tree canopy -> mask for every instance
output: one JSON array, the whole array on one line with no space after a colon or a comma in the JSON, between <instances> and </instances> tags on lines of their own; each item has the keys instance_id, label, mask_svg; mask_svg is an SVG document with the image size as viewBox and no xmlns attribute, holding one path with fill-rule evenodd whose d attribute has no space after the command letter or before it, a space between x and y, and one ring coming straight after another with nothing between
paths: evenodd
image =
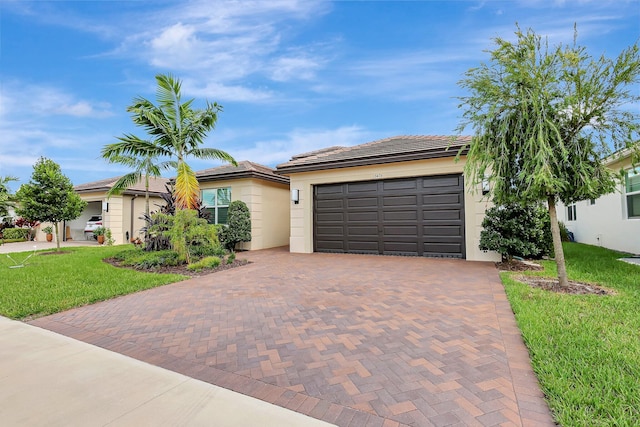
<instances>
[{"instance_id":1,"label":"tree canopy","mask_svg":"<svg viewBox=\"0 0 640 427\"><path fill-rule=\"evenodd\" d=\"M54 224L58 251L60 246L58 223L75 219L81 214L86 204L74 190L71 181L62 173L59 165L52 160L41 157L36 163L29 183L21 185L16 194L19 203L16 209L16 213L30 220L36 220L42 222L50 222Z\"/></svg>"},{"instance_id":2,"label":"tree canopy","mask_svg":"<svg viewBox=\"0 0 640 427\"><path fill-rule=\"evenodd\" d=\"M215 127L218 112L222 110L222 106L207 101L205 109L196 109L192 106L194 99L182 102L181 97L181 81L170 75L158 74L156 78L157 85L156 96L157 105L142 97L136 97L127 109L136 125L146 130L150 140L144 140L132 134L126 134L118 138L119 142L105 146L102 152L103 157L108 158L125 155L142 158L150 157L155 158L169 158L176 170L176 179L174 188L177 209L194 209L199 197L199 186L194 172L186 162L188 156L203 159L216 159L236 164L235 159L220 149L201 147L208 133Z\"/></svg>"},{"instance_id":3,"label":"tree canopy","mask_svg":"<svg viewBox=\"0 0 640 427\"><path fill-rule=\"evenodd\" d=\"M11 194L11 189L9 188L8 183L13 181L17 181L17 178L10 176L0 177L0 217L8 216L9 209L15 207L15 195Z\"/></svg>"},{"instance_id":4,"label":"tree canopy","mask_svg":"<svg viewBox=\"0 0 640 427\"><path fill-rule=\"evenodd\" d=\"M577 32L572 45L549 46L548 41L531 30L524 32L517 28L515 43L498 37L488 62L467 71L460 84L469 94L460 98L463 117L457 131L461 132L470 127L474 132L468 151L465 173L471 184L476 185L487 178L491 184L491 194L496 204L545 201L549 209L560 283L566 285L567 281L555 207L557 200L567 203L594 198L615 191L618 174L603 163L603 158L612 153L631 150L637 156L640 151L640 115L637 107L640 97L637 86L640 81L640 57L637 43L623 50L616 59L590 56L585 47L577 45Z\"/></svg>"}]
</instances>

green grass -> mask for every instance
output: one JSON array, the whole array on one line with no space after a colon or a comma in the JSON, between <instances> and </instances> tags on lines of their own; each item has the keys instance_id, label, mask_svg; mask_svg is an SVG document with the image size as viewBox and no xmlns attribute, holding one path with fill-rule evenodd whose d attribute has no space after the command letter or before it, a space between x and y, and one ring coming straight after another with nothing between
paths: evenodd
<instances>
[{"instance_id":1,"label":"green grass","mask_svg":"<svg viewBox=\"0 0 640 427\"><path fill-rule=\"evenodd\" d=\"M28 260L24 268L8 268L15 264L4 255L0 255L0 315L16 319L42 316L126 294L183 280L186 276L171 274L156 274L117 268L101 261L123 250L123 246L104 247L64 248L64 254L53 254L47 255L39 252ZM10 254L13 259L20 262L28 256L30 252Z\"/></svg>"},{"instance_id":2,"label":"green grass","mask_svg":"<svg viewBox=\"0 0 640 427\"><path fill-rule=\"evenodd\" d=\"M569 280L599 284L615 291L617 295L603 296L582 296L558 294L533 288L511 279L512 273L501 273L507 294L531 356L534 369L557 422L564 426L640 426L640 267L616 260L624 254L597 247L572 243L564 244ZM555 263L546 261L544 271L536 274L546 276L556 276Z\"/></svg>"}]
</instances>

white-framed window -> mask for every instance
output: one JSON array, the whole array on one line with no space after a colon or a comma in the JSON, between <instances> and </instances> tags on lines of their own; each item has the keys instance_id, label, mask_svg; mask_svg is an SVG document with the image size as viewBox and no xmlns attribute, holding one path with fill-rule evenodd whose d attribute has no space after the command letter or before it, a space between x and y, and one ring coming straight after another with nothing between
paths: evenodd
<instances>
[{"instance_id":1,"label":"white-framed window","mask_svg":"<svg viewBox=\"0 0 640 427\"><path fill-rule=\"evenodd\" d=\"M567 206L567 221L574 221L577 219L576 212L576 205L574 204L572 204Z\"/></svg>"},{"instance_id":2,"label":"white-framed window","mask_svg":"<svg viewBox=\"0 0 640 427\"><path fill-rule=\"evenodd\" d=\"M627 211L627 218L640 218L640 168L635 168L625 172L625 192Z\"/></svg>"},{"instance_id":3,"label":"white-framed window","mask_svg":"<svg viewBox=\"0 0 640 427\"><path fill-rule=\"evenodd\" d=\"M202 192L202 202L204 206L209 214L209 223L216 224L227 224L228 210L231 199L231 190L230 186L225 188L203 189Z\"/></svg>"}]
</instances>

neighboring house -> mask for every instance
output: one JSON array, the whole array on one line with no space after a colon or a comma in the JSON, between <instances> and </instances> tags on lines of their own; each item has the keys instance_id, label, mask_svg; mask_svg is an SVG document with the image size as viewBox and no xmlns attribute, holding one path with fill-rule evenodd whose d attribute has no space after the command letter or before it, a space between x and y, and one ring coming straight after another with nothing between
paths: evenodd
<instances>
[{"instance_id":1,"label":"neighboring house","mask_svg":"<svg viewBox=\"0 0 640 427\"><path fill-rule=\"evenodd\" d=\"M616 192L602 196L595 200L582 201L566 206L561 203L558 204L558 217L574 235L576 241L582 243L601 246L620 251L635 254L640 254L640 165L633 166L630 153L624 153L620 156L611 157L604 161L612 170L624 170L624 179Z\"/></svg>"},{"instance_id":2,"label":"neighboring house","mask_svg":"<svg viewBox=\"0 0 640 427\"><path fill-rule=\"evenodd\" d=\"M252 241L245 243L239 244L238 249L253 250L289 245L289 178L275 174L273 169L265 166L247 161L240 161L237 166L225 165L196 172L196 176L200 185L202 202L210 214L210 222L217 224L226 224L229 202L236 200L240 200L247 204L251 216L251 225Z\"/></svg>"},{"instance_id":3,"label":"neighboring house","mask_svg":"<svg viewBox=\"0 0 640 427\"><path fill-rule=\"evenodd\" d=\"M290 251L299 253L324 252L369 253L463 258L469 260L500 260L499 254L483 251L478 248L482 221L486 210L492 204L482 196L481 188L472 189L465 182L463 174L465 156L456 162L455 157L462 146L470 141L470 137L460 137L453 142L448 136L398 136L351 147L333 147L295 156L289 161L277 166L277 173L290 177L291 195L291 216Z\"/></svg>"},{"instance_id":4,"label":"neighboring house","mask_svg":"<svg viewBox=\"0 0 640 427\"><path fill-rule=\"evenodd\" d=\"M83 240L91 236L85 236L84 230L86 223L92 216L101 215L103 226L110 229L116 245L128 242L130 238L140 237L140 230L145 224L141 217L145 211L145 188L144 179L129 188L119 195L106 196L108 192L120 177L114 177L75 186L74 189L82 199L88 202L87 206L79 218L65 223L63 239ZM163 206L164 202L160 195L166 192L165 185L169 183L169 179L151 177L149 191L151 212L159 210L158 205Z\"/></svg>"}]
</instances>

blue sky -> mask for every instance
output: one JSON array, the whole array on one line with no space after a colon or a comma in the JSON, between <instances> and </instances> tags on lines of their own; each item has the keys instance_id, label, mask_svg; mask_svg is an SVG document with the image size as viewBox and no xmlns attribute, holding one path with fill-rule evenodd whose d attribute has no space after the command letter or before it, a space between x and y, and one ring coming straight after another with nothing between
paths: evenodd
<instances>
[{"instance_id":1,"label":"blue sky","mask_svg":"<svg viewBox=\"0 0 640 427\"><path fill-rule=\"evenodd\" d=\"M21 179L13 188L28 181L38 156L54 159L75 184L121 175L128 171L100 160L100 149L124 133L145 134L133 125L125 109L136 95L155 100L155 74L171 73L183 80L183 98L214 101L224 106L215 130L208 137L205 145L226 150L238 160L249 160L272 166L288 160L292 155L332 145L354 145L396 135L411 134L452 135L461 115L456 97L462 94L457 84L465 71L485 60L493 37L514 39L515 23L549 37L550 44L572 42L574 21L578 25L579 41L593 54L613 57L640 38L640 1L569 1L539 0L505 1L319 1L308 0L208 1L0 1L0 176L13 175ZM219 164L191 159L189 163L196 171Z\"/></svg>"}]
</instances>

